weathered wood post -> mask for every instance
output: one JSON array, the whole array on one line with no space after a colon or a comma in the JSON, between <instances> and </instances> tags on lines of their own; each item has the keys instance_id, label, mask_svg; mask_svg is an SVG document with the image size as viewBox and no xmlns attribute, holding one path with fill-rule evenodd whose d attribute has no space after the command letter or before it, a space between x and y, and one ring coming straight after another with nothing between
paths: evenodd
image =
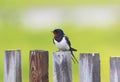
<instances>
[{"instance_id":1,"label":"weathered wood post","mask_svg":"<svg viewBox=\"0 0 120 82\"><path fill-rule=\"evenodd\" d=\"M80 82L100 82L100 61L99 54L97 53L81 53L79 56L79 64L80 68L79 66L80 74Z\"/></svg>"},{"instance_id":2,"label":"weathered wood post","mask_svg":"<svg viewBox=\"0 0 120 82\"><path fill-rule=\"evenodd\" d=\"M48 51L38 50L31 50L30 53L30 75L29 79L30 77L30 82L49 82L48 75L48 64L49 66L48 59L49 59L48 56Z\"/></svg>"},{"instance_id":3,"label":"weathered wood post","mask_svg":"<svg viewBox=\"0 0 120 82\"><path fill-rule=\"evenodd\" d=\"M72 78L71 65L71 52L69 51L62 51L64 52L60 51L62 52L53 52L53 78L54 82L72 82Z\"/></svg>"},{"instance_id":4,"label":"weathered wood post","mask_svg":"<svg viewBox=\"0 0 120 82\"><path fill-rule=\"evenodd\" d=\"M110 57L110 82L120 82L120 57Z\"/></svg>"},{"instance_id":5,"label":"weathered wood post","mask_svg":"<svg viewBox=\"0 0 120 82\"><path fill-rule=\"evenodd\" d=\"M4 56L4 82L22 82L21 75L21 54L20 50L6 50Z\"/></svg>"}]
</instances>

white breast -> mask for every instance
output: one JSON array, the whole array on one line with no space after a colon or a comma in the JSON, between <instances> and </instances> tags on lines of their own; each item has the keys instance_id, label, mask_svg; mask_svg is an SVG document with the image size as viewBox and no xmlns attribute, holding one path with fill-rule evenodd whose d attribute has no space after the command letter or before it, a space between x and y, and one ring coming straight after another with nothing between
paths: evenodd
<instances>
[{"instance_id":1,"label":"white breast","mask_svg":"<svg viewBox=\"0 0 120 82\"><path fill-rule=\"evenodd\" d=\"M70 48L65 39L65 37L63 37L63 39L59 42L58 42L54 39L55 44L58 49L61 50L69 50Z\"/></svg>"}]
</instances>

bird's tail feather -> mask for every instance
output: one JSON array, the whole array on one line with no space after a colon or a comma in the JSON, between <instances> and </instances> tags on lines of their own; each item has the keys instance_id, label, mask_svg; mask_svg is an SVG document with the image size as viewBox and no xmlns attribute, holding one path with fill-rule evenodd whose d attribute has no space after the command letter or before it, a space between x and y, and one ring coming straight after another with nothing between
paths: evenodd
<instances>
[{"instance_id":1,"label":"bird's tail feather","mask_svg":"<svg viewBox=\"0 0 120 82\"><path fill-rule=\"evenodd\" d=\"M74 63L77 62L78 64L78 61L74 55L72 51L71 52L73 58L72 59Z\"/></svg>"},{"instance_id":2,"label":"bird's tail feather","mask_svg":"<svg viewBox=\"0 0 120 82\"><path fill-rule=\"evenodd\" d=\"M72 51L76 51L78 50L71 47L70 50Z\"/></svg>"}]
</instances>

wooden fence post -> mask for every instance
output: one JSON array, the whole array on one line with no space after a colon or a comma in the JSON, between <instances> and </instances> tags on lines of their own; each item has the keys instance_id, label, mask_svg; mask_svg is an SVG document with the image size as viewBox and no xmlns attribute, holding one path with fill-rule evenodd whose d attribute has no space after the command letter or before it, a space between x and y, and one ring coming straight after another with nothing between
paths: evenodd
<instances>
[{"instance_id":1,"label":"wooden fence post","mask_svg":"<svg viewBox=\"0 0 120 82\"><path fill-rule=\"evenodd\" d=\"M120 57L110 57L110 82L120 82Z\"/></svg>"},{"instance_id":2,"label":"wooden fence post","mask_svg":"<svg viewBox=\"0 0 120 82\"><path fill-rule=\"evenodd\" d=\"M99 54L97 53L81 53L79 56L79 64L80 68L79 66L80 74L80 82L100 82L100 63Z\"/></svg>"},{"instance_id":3,"label":"wooden fence post","mask_svg":"<svg viewBox=\"0 0 120 82\"><path fill-rule=\"evenodd\" d=\"M63 51L59 52L53 52L53 78L54 82L72 82L72 78L71 67L71 53L72 52L68 51L61 52Z\"/></svg>"},{"instance_id":4,"label":"wooden fence post","mask_svg":"<svg viewBox=\"0 0 120 82\"><path fill-rule=\"evenodd\" d=\"M48 63L49 65L48 61L49 57L48 59L48 51L38 50L31 50L30 53L30 82L49 82L48 75Z\"/></svg>"},{"instance_id":5,"label":"wooden fence post","mask_svg":"<svg viewBox=\"0 0 120 82\"><path fill-rule=\"evenodd\" d=\"M4 56L4 82L22 82L21 75L21 55L20 50L6 50Z\"/></svg>"}]
</instances>

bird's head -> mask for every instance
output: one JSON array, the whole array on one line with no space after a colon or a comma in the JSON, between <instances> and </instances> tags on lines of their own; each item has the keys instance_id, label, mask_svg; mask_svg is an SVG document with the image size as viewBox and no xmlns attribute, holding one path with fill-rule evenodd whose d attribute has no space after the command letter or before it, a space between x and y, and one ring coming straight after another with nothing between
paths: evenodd
<instances>
[{"instance_id":1,"label":"bird's head","mask_svg":"<svg viewBox=\"0 0 120 82\"><path fill-rule=\"evenodd\" d=\"M56 37L64 36L64 33L62 29L55 29L51 32L53 32L55 38Z\"/></svg>"}]
</instances>

